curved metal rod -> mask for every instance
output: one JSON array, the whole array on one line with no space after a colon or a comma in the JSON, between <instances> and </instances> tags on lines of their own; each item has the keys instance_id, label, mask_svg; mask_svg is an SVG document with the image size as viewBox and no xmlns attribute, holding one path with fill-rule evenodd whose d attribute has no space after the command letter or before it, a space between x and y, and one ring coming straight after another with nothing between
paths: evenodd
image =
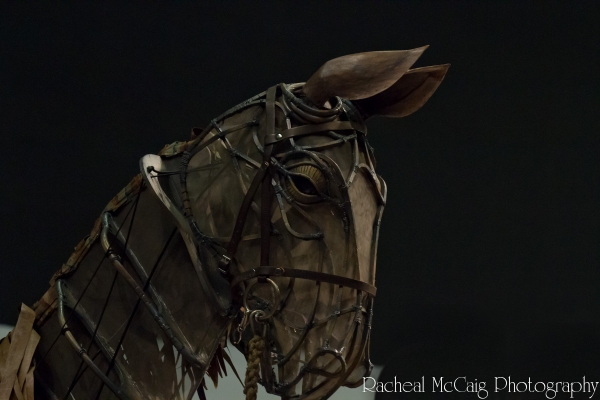
<instances>
[{"instance_id":1,"label":"curved metal rod","mask_svg":"<svg viewBox=\"0 0 600 400\"><path fill-rule=\"evenodd\" d=\"M254 143L261 154L264 152L264 149L258 137L258 128L254 130L253 130L252 134Z\"/></svg>"},{"instance_id":2,"label":"curved metal rod","mask_svg":"<svg viewBox=\"0 0 600 400\"><path fill-rule=\"evenodd\" d=\"M311 115L311 113L305 111L300 108L292 101L287 104L287 105L291 110L294 116L299 116L303 119L308 121L311 123L317 123L315 124L321 123L330 122L334 120L339 116L334 115L327 117L319 117ZM284 96L284 102L287 102L287 100Z\"/></svg>"},{"instance_id":3,"label":"curved metal rod","mask_svg":"<svg viewBox=\"0 0 600 400\"><path fill-rule=\"evenodd\" d=\"M354 369L358 360L356 359L349 368L346 363L346 371L339 376L337 382L333 383L332 388L321 398L328 398L344 383L343 381ZM328 384L332 384L330 380L325 380L308 391L297 395L285 397L289 400L299 400L304 399ZM359 325L355 324L354 332L352 335L352 342L351 346L348 350L348 355L352 355L358 332ZM284 395L285 391L289 390L292 385L285 383L278 386L278 394ZM365 344L364 336L360 343ZM299 380L299 379L296 380L296 384Z\"/></svg>"},{"instance_id":4,"label":"curved metal rod","mask_svg":"<svg viewBox=\"0 0 600 400\"><path fill-rule=\"evenodd\" d=\"M247 194L248 188L244 181L243 175L241 171L240 165L237 158L237 154L242 154L235 150L232 146L228 139L225 136L222 141L230 155L234 169L236 173L240 187L244 196ZM253 211L256 215L257 219L260 220L260 210L258 206L255 201L251 201L251 207ZM260 164L253 160L251 161L256 164L250 164L256 167L256 169L260 169ZM216 129L220 131L220 127L217 126Z\"/></svg>"},{"instance_id":5,"label":"curved metal rod","mask_svg":"<svg viewBox=\"0 0 600 400\"><path fill-rule=\"evenodd\" d=\"M310 151L318 150L322 150L337 146L338 145L343 144L347 142L356 137L356 135L350 135L350 136L338 139L333 140L319 145L309 145L303 146L294 144L294 147L299 150L312 150ZM295 139L291 138L289 140L293 141ZM280 157L280 154L275 155Z\"/></svg>"},{"instance_id":6,"label":"curved metal rod","mask_svg":"<svg viewBox=\"0 0 600 400\"><path fill-rule=\"evenodd\" d=\"M370 167L363 163L360 163L357 167L357 171L365 171L369 179L371 184L374 186L377 197L378 204L385 204L385 199L382 192L381 183L378 176L374 172Z\"/></svg>"},{"instance_id":7,"label":"curved metal rod","mask_svg":"<svg viewBox=\"0 0 600 400\"><path fill-rule=\"evenodd\" d=\"M365 150L366 158L368 162L368 164L372 170L375 170L376 164L376 160L374 156L373 149L370 145L365 135L361 135L361 143L363 146Z\"/></svg>"},{"instance_id":8,"label":"curved metal rod","mask_svg":"<svg viewBox=\"0 0 600 400\"><path fill-rule=\"evenodd\" d=\"M367 335L366 342L364 348L365 355L364 360L366 369L365 373L363 377L369 377L374 366L370 359L370 348L371 328L373 313L373 299L371 298L367 301L369 301L369 311L368 311L365 325L365 329L367 329ZM361 385L364 381L360 378L354 382L348 382L343 385L347 387L355 388Z\"/></svg>"},{"instance_id":9,"label":"curved metal rod","mask_svg":"<svg viewBox=\"0 0 600 400\"><path fill-rule=\"evenodd\" d=\"M256 169L259 169L261 165L260 163L237 150L233 148L232 147L231 151L235 156L240 158L245 161L246 161L247 164ZM187 171L191 173L192 170Z\"/></svg>"},{"instance_id":10,"label":"curved metal rod","mask_svg":"<svg viewBox=\"0 0 600 400\"><path fill-rule=\"evenodd\" d=\"M58 317L60 325L63 326L62 332L65 336L70 344L76 351L80 357L115 395L121 400L131 400L109 377L104 374L87 353L87 350L82 347L74 337L67 324L64 314L64 302L65 298L62 287L63 281L59 278L56 282L56 286L58 302Z\"/></svg>"},{"instance_id":11,"label":"curved metal rod","mask_svg":"<svg viewBox=\"0 0 600 400\"><path fill-rule=\"evenodd\" d=\"M347 369L347 365L343 356L338 350L321 348L315 354L304 367L302 367L297 376L292 381L277 386L277 393L282 394L298 383L307 374L315 374L327 377L328 378L336 378L344 374ZM319 368L313 368L313 366L319 358L327 354L332 354L340 363L340 368L336 371L332 373ZM317 390L329 381L325 380L324 382L308 391L303 393L299 396L292 398L297 399L304 398ZM323 397L327 398L328 396Z\"/></svg>"},{"instance_id":12,"label":"curved metal rod","mask_svg":"<svg viewBox=\"0 0 600 400\"><path fill-rule=\"evenodd\" d=\"M335 116L339 115L342 111L343 104L341 97L335 97L337 102L335 106L330 109L321 109L310 106L303 101L295 95L294 95L293 91L302 87L305 83L298 83L294 84L286 85L282 83L280 87L284 96L284 99L287 99L294 103L305 112L309 113L314 116L326 118L326 117Z\"/></svg>"},{"instance_id":13,"label":"curved metal rod","mask_svg":"<svg viewBox=\"0 0 600 400\"><path fill-rule=\"evenodd\" d=\"M318 299L320 294L321 286L321 282L317 281L317 293L315 297L315 302L311 312L310 318L307 320L309 321L304 328L298 340L294 344L292 348L285 356L276 363L280 366L282 366L287 363L298 349L303 342L308 333L312 327L312 322L314 318L318 304Z\"/></svg>"},{"instance_id":14,"label":"curved metal rod","mask_svg":"<svg viewBox=\"0 0 600 400\"><path fill-rule=\"evenodd\" d=\"M338 376L346 370L346 364L345 360L340 351L335 349L323 348L312 358L306 366L306 369L308 373L321 375L330 378L334 378ZM324 369L318 368L313 368L312 365L316 363L316 359L319 355L321 352L320 356L327 354L333 355L341 364L339 369L333 372L329 372Z\"/></svg>"},{"instance_id":15,"label":"curved metal rod","mask_svg":"<svg viewBox=\"0 0 600 400\"><path fill-rule=\"evenodd\" d=\"M363 376L353 382L345 382L343 385L350 388L355 388L359 386L364 383L363 378L369 377L373 369L374 365L370 359L370 330L367 335L366 343L364 349L365 354L364 359L365 372Z\"/></svg>"},{"instance_id":16,"label":"curved metal rod","mask_svg":"<svg viewBox=\"0 0 600 400\"><path fill-rule=\"evenodd\" d=\"M243 178L238 160L234 149L227 137L222 138L222 142L225 146L230 155L234 169L238 178L239 183L243 193L247 193L247 187L243 179Z\"/></svg>"},{"instance_id":17,"label":"curved metal rod","mask_svg":"<svg viewBox=\"0 0 600 400\"><path fill-rule=\"evenodd\" d=\"M324 154L319 154L318 157L320 162L326 165L325 170L331 177L332 181L337 183L340 190L343 202L334 203L341 211L343 215L342 220L346 234L346 239L347 245L349 245L348 238L349 230L351 222L350 220L352 216L352 211L350 207L350 199L348 191L349 185L344 178L338 164L332 159ZM338 175L334 176L334 171Z\"/></svg>"},{"instance_id":18,"label":"curved metal rod","mask_svg":"<svg viewBox=\"0 0 600 400\"><path fill-rule=\"evenodd\" d=\"M360 357L361 351L355 358L354 362L350 366L346 365L346 370L338 378L338 380L329 392L325 394L324 398L331 396L335 390L344 383L344 379L353 371L356 366L357 362ZM355 323L355 327L354 332L352 336L352 341L350 346L347 351L347 356L351 357L354 349L358 333L359 324ZM360 339L361 343L365 342L364 338Z\"/></svg>"},{"instance_id":19,"label":"curved metal rod","mask_svg":"<svg viewBox=\"0 0 600 400\"><path fill-rule=\"evenodd\" d=\"M204 130L208 131L201 137L205 138L213 129L217 131L217 133L214 133L210 138L198 145L197 143L193 144L190 149L186 151L191 157L204 149L219 139L223 139L227 135L242 129L250 126L254 126L258 124L258 119L252 119L250 121L226 128L227 129L223 130L218 126L218 122L216 120L212 120L208 127ZM182 173L187 173L187 167L185 171L179 171Z\"/></svg>"},{"instance_id":20,"label":"curved metal rod","mask_svg":"<svg viewBox=\"0 0 600 400\"><path fill-rule=\"evenodd\" d=\"M154 168L154 166L149 166L147 169L148 172L153 172L157 175L150 175L150 177L155 179L161 176L165 176L178 175L182 173L178 170L168 171L159 171ZM198 167L188 170L187 173L195 172L199 172L213 169L217 169L223 162L215 162L208 165Z\"/></svg>"},{"instance_id":21,"label":"curved metal rod","mask_svg":"<svg viewBox=\"0 0 600 400\"><path fill-rule=\"evenodd\" d=\"M367 322L363 326L362 334L362 338L360 344L359 350L353 362L345 375L341 378L346 380L354 369L355 369L359 362L362 354L364 353L368 343L370 336L372 318L373 302L373 298L369 296L368 299L369 304L368 306L369 310L367 318L368 318ZM351 351L354 349L356 338L360 324L357 323L355 332L351 346L349 349L348 354L351 355ZM351 382L349 383L353 385L355 383ZM371 364L370 361L369 359L369 364Z\"/></svg>"},{"instance_id":22,"label":"curved metal rod","mask_svg":"<svg viewBox=\"0 0 600 400\"><path fill-rule=\"evenodd\" d=\"M107 237L110 225L109 221L110 215L108 212L103 214L102 220L103 228L101 234L101 243L113 266L131 287L148 310L153 318L171 341L173 345L182 356L189 362L194 365L204 368L207 365L195 354L178 338L173 330L160 313L154 303L146 294L142 288L137 282L129 273L120 261L120 256L116 254L111 247Z\"/></svg>"},{"instance_id":23,"label":"curved metal rod","mask_svg":"<svg viewBox=\"0 0 600 400\"><path fill-rule=\"evenodd\" d=\"M285 306L291 295L293 288L295 284L295 277L294 279L293 277L289 279L288 286L284 293L283 297L277 309L281 311Z\"/></svg>"},{"instance_id":24,"label":"curved metal rod","mask_svg":"<svg viewBox=\"0 0 600 400\"><path fill-rule=\"evenodd\" d=\"M353 322L358 324L362 323L362 319L363 309L365 314L367 314L366 310L362 305L363 299L367 294L357 289L356 305L355 303L354 309L355 313ZM345 346L347 340L350 334L351 326L349 328L342 343L342 346Z\"/></svg>"},{"instance_id":25,"label":"curved metal rod","mask_svg":"<svg viewBox=\"0 0 600 400\"><path fill-rule=\"evenodd\" d=\"M347 179L346 180L347 184L345 185L350 186L355 178L359 163L359 150L357 140L353 140L353 142L352 151L354 160L353 161L353 165L351 169L350 173Z\"/></svg>"},{"instance_id":26,"label":"curved metal rod","mask_svg":"<svg viewBox=\"0 0 600 400\"><path fill-rule=\"evenodd\" d=\"M340 386L344 384L343 380L347 378L357 366L364 351L368 338L368 333L370 330L370 325L365 324L363 330L363 334L360 340L359 350L354 357L350 366L343 375L339 377L339 381L336 387ZM354 331L351 335L352 339L347 351L347 357L349 358L353 356L354 351L359 333L359 328L361 324L360 318L356 318L350 328ZM325 397L329 396L336 390L334 387ZM345 343L348 339L349 335L346 335ZM372 300L370 304L372 305ZM369 299L373 299L369 297Z\"/></svg>"},{"instance_id":27,"label":"curved metal rod","mask_svg":"<svg viewBox=\"0 0 600 400\"><path fill-rule=\"evenodd\" d=\"M384 203L379 205L377 211L376 217L373 226L373 234L370 253L370 261L369 282L375 282L376 262L377 248L379 236L379 229L381 224L382 216L384 209L385 203L387 196L387 186L384 180L380 177L378 177L381 183L382 196Z\"/></svg>"},{"instance_id":28,"label":"curved metal rod","mask_svg":"<svg viewBox=\"0 0 600 400\"><path fill-rule=\"evenodd\" d=\"M343 334L344 339L341 344L339 348L344 348L349 337L352 337L352 341L348 348L347 353L346 352L348 358L352 357L355 345L357 335L357 331L362 321L361 315L360 313L361 309L360 305L362 304L363 292L358 291L356 307L354 319L348 328L347 333ZM360 358L363 351L362 349L354 358ZM354 369L356 365L356 360L353 364L352 369ZM363 346L366 343L361 342ZM351 333L354 331L354 334ZM327 368L327 366L324 367Z\"/></svg>"},{"instance_id":29,"label":"curved metal rod","mask_svg":"<svg viewBox=\"0 0 600 400\"><path fill-rule=\"evenodd\" d=\"M324 340L322 345L324 348L328 348L331 337L334 329L341 314L341 298L343 287L337 285L336 302L334 310L334 317L330 319L329 323L327 325L327 329L325 335L323 336ZM336 286L332 286L335 288Z\"/></svg>"},{"instance_id":30,"label":"curved metal rod","mask_svg":"<svg viewBox=\"0 0 600 400\"><path fill-rule=\"evenodd\" d=\"M115 351L103 337L98 334L95 323L89 316L81 303L78 304L73 294L66 285L62 288L64 296L64 304L71 309L75 316L77 316L92 337L101 351L92 357L92 361L101 352L107 359L111 359L114 355ZM126 383L128 378L129 382L133 382L131 376L126 376L123 370L122 364L118 361L116 361L117 368L116 372L121 382ZM126 391L132 392L128 388ZM135 386L134 382L131 386Z\"/></svg>"},{"instance_id":31,"label":"curved metal rod","mask_svg":"<svg viewBox=\"0 0 600 400\"><path fill-rule=\"evenodd\" d=\"M300 115L294 112L290 107L287 101L284 98L283 103L286 117L292 116L296 121L302 124L311 124L311 122L305 119Z\"/></svg>"},{"instance_id":32,"label":"curved metal rod","mask_svg":"<svg viewBox=\"0 0 600 400\"><path fill-rule=\"evenodd\" d=\"M277 201L285 228L291 235L299 239L306 240L315 240L322 239L324 235L320 231L315 233L303 234L298 232L293 229L289 223L286 212L284 208L283 202L280 194L277 192L276 197Z\"/></svg>"},{"instance_id":33,"label":"curved metal rod","mask_svg":"<svg viewBox=\"0 0 600 400\"><path fill-rule=\"evenodd\" d=\"M320 320L315 321L313 324L314 327L316 327L324 324L336 317L357 311L357 307L356 305L352 305L342 310L337 313L332 314ZM360 311L365 314L366 314L366 310L365 308L361 306L359 310Z\"/></svg>"},{"instance_id":34,"label":"curved metal rod","mask_svg":"<svg viewBox=\"0 0 600 400\"><path fill-rule=\"evenodd\" d=\"M234 114L254 105L263 104L266 100L263 98L266 94L266 90L260 93L227 110L215 119L205 128L198 134L194 140L190 149L191 150L199 144L211 130L213 126L213 121L218 122Z\"/></svg>"},{"instance_id":35,"label":"curved metal rod","mask_svg":"<svg viewBox=\"0 0 600 400\"><path fill-rule=\"evenodd\" d=\"M134 252L129 245L125 249L126 254L137 273L139 277L145 281L148 281L148 276L144 268ZM112 234L117 236L116 237L125 248L126 239L122 231L112 216L108 213L107 218L110 225L109 230ZM159 304L159 310L162 309L163 302L154 286L149 282L148 283L147 287L155 303Z\"/></svg>"},{"instance_id":36,"label":"curved metal rod","mask_svg":"<svg viewBox=\"0 0 600 400\"><path fill-rule=\"evenodd\" d=\"M294 353L298 350L308 333L313 327L313 321L315 317L321 290L321 281L316 281L317 288L317 292L315 296L315 301L309 318L307 323L303 329L303 331L299 339L297 340L292 348L282 359L276 363L281 367L290 360ZM321 247L319 254L319 262L318 271L322 272L323 267L324 251Z\"/></svg>"}]
</instances>

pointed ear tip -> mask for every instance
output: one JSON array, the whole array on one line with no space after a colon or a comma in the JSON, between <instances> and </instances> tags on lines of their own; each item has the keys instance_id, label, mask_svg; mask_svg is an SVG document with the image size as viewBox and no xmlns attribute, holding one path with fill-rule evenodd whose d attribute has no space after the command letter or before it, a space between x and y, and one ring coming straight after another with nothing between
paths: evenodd
<instances>
[{"instance_id":1,"label":"pointed ear tip","mask_svg":"<svg viewBox=\"0 0 600 400\"><path fill-rule=\"evenodd\" d=\"M422 72L431 73L441 73L445 75L447 72L451 64L446 64L432 65L428 66L415 68L408 71L407 74L424 73Z\"/></svg>"},{"instance_id":2,"label":"pointed ear tip","mask_svg":"<svg viewBox=\"0 0 600 400\"><path fill-rule=\"evenodd\" d=\"M442 64L442 67L443 77L445 77L451 65L452 64L448 63L446 64Z\"/></svg>"},{"instance_id":3,"label":"pointed ear tip","mask_svg":"<svg viewBox=\"0 0 600 400\"><path fill-rule=\"evenodd\" d=\"M425 69L429 68L441 70L446 70L452 65L449 63L444 63L446 64L442 64L432 65L424 67L419 67ZM418 67L417 69L419 69Z\"/></svg>"},{"instance_id":4,"label":"pointed ear tip","mask_svg":"<svg viewBox=\"0 0 600 400\"><path fill-rule=\"evenodd\" d=\"M440 70L443 71L444 74L446 74L449 69L451 65L450 63L445 63L447 64L443 64L439 65Z\"/></svg>"},{"instance_id":5,"label":"pointed ear tip","mask_svg":"<svg viewBox=\"0 0 600 400\"><path fill-rule=\"evenodd\" d=\"M426 45L419 47L409 50L408 51L412 53L416 53L421 54L426 51L429 47L429 45ZM398 52L407 52L401 50Z\"/></svg>"}]
</instances>

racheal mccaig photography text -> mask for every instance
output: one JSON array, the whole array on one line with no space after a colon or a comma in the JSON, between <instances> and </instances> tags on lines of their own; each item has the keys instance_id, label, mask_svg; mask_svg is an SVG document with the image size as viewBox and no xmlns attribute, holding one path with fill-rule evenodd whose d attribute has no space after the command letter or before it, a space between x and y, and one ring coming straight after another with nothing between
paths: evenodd
<instances>
[{"instance_id":1,"label":"racheal mccaig photography text","mask_svg":"<svg viewBox=\"0 0 600 400\"><path fill-rule=\"evenodd\" d=\"M494 377L492 382L470 378L466 376L447 378L449 377L428 377L422 376L420 380L414 381L404 381L395 376L393 381L382 382L370 377L363 378L362 392L391 393L423 393L427 392L436 393L462 393L475 395L480 399L486 399L492 393L527 393L543 395L547 399L555 399L560 394L566 394L570 398L574 398L575 394L585 395L586 398L592 399L596 392L599 382L591 381L584 376L578 381L537 381L530 378L524 379L515 379L510 376L504 377Z\"/></svg>"}]
</instances>

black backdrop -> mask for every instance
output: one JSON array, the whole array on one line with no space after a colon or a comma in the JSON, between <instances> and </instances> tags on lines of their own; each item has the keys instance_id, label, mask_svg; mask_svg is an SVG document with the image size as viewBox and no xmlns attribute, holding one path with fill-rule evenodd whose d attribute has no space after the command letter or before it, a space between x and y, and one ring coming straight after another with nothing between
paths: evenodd
<instances>
[{"instance_id":1,"label":"black backdrop","mask_svg":"<svg viewBox=\"0 0 600 400\"><path fill-rule=\"evenodd\" d=\"M19 301L31 304L45 291L49 277L66 260L75 244L88 233L103 205L137 173L138 159L172 141L187 139L192 126L202 126L226 109L276 83L305 81L322 63L337 56L364 51L406 49L430 44L417 66L451 62L451 69L437 93L420 112L401 120L372 120L368 123L380 173L389 183L389 199L381 232L377 279L378 293L372 343L373 362L390 365L390 372L422 375L435 366L442 371L490 370L545 377L555 373L600 374L600 270L599 165L600 135L600 44L598 40L599 3L501 2L227 2L190 5L181 3L125 4L3 4L0 10L0 130L3 143L1 157L0 322L15 323Z\"/></svg>"}]
</instances>

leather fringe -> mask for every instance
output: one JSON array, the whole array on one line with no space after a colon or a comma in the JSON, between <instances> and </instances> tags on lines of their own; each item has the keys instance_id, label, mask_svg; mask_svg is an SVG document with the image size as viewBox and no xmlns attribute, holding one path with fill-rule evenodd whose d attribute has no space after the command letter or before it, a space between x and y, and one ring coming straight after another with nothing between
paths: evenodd
<instances>
[{"instance_id":1,"label":"leather fringe","mask_svg":"<svg viewBox=\"0 0 600 400\"><path fill-rule=\"evenodd\" d=\"M33 358L34 353L40 339L40 337L33 328L34 321L36 315L34 311L22 303L20 314L15 328L5 338L0 341L0 400L34 400L34 376L35 362Z\"/></svg>"}]
</instances>

